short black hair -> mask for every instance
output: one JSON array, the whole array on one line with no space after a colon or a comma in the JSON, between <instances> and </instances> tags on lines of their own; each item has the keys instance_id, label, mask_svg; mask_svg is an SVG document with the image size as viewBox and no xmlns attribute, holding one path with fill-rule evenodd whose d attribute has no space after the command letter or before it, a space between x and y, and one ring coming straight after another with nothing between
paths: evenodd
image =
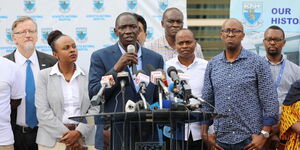
<instances>
[{"instance_id":1,"label":"short black hair","mask_svg":"<svg viewBox=\"0 0 300 150\"><path fill-rule=\"evenodd\" d=\"M119 14L116 19L115 22L115 27L117 27L118 19L119 21L120 17L128 15L132 16L137 20L136 16L132 13L130 12L124 12L120 14Z\"/></svg>"},{"instance_id":2,"label":"short black hair","mask_svg":"<svg viewBox=\"0 0 300 150\"><path fill-rule=\"evenodd\" d=\"M283 29L278 26L274 25L273 25L269 27L265 30L265 34L269 29L280 30L283 34L283 39L285 39L285 34L283 30Z\"/></svg>"},{"instance_id":3,"label":"short black hair","mask_svg":"<svg viewBox=\"0 0 300 150\"><path fill-rule=\"evenodd\" d=\"M147 29L147 25L146 21L141 15L134 13L133 14L137 19L137 21L141 23L143 26L144 31L146 34Z\"/></svg>"},{"instance_id":4,"label":"short black hair","mask_svg":"<svg viewBox=\"0 0 300 150\"><path fill-rule=\"evenodd\" d=\"M163 13L162 18L162 22L165 18L165 16L168 11L170 11L175 10L179 12L182 16L183 18L183 15L182 10L181 12L178 8L174 7L173 7L166 9Z\"/></svg>"}]
</instances>

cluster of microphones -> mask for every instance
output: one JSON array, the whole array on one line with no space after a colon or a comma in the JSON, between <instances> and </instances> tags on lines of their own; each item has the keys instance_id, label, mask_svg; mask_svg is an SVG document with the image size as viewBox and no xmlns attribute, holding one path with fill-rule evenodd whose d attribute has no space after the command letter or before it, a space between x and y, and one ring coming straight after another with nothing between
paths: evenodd
<instances>
[{"instance_id":1,"label":"cluster of microphones","mask_svg":"<svg viewBox=\"0 0 300 150\"><path fill-rule=\"evenodd\" d=\"M142 110L156 110L163 109L180 110L184 110L188 109L190 110L194 110L201 107L201 103L196 105L197 104L189 104L189 99L192 98L197 100L200 102L204 102L211 105L202 99L193 95L191 91L191 88L188 84L187 79L187 75L181 71L172 66L167 69L167 73L173 82L169 86L168 84L165 71L161 69L156 69L150 64L148 64L147 67L150 76L146 74L144 70L136 70L136 65L131 65L133 76L133 81L139 88L138 92L142 100L137 101L136 103L131 100L126 100L125 111L128 112L132 112ZM91 103L94 106L101 105L103 106L105 102L104 96L103 96L105 89L110 88L119 84L121 88L121 91L125 92L125 87L130 84L130 73L125 71L115 73L109 72L102 76L100 83L101 83L101 87L97 95L92 98ZM145 93L147 92L146 89L150 82L157 86L159 98L159 102L157 102L151 105L148 104L144 96ZM127 49L129 53L130 52L135 51L135 47L129 45ZM163 100L164 98L168 99L170 92L174 95L174 100Z\"/></svg>"}]
</instances>

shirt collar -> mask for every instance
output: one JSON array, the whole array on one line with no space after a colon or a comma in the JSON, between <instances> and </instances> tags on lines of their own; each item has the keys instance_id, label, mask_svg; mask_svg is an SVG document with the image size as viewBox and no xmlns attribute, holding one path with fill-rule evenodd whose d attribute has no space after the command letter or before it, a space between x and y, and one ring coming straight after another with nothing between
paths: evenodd
<instances>
[{"instance_id":1,"label":"shirt collar","mask_svg":"<svg viewBox=\"0 0 300 150\"><path fill-rule=\"evenodd\" d=\"M24 65L26 62L27 58L22 55L19 51L19 49L16 49L15 53L16 63L18 63L20 65ZM30 60L33 65L39 65L38 62L36 51L35 49L34 51L28 60Z\"/></svg>"},{"instance_id":2,"label":"shirt collar","mask_svg":"<svg viewBox=\"0 0 300 150\"><path fill-rule=\"evenodd\" d=\"M64 76L63 75L59 70L58 65L58 61L52 68L50 72L50 75L52 75L56 74L60 76ZM74 75L74 78L80 75L81 73L81 75L85 75L85 74L82 70L78 65L74 65L77 66L74 68L76 68L74 73L72 77L72 79Z\"/></svg>"},{"instance_id":3,"label":"shirt collar","mask_svg":"<svg viewBox=\"0 0 300 150\"><path fill-rule=\"evenodd\" d=\"M283 55L281 59L278 63L274 63L270 61L269 60L267 56L265 56L266 60L270 63L269 64L273 65L277 65L281 64L284 60L284 59Z\"/></svg>"},{"instance_id":4,"label":"shirt collar","mask_svg":"<svg viewBox=\"0 0 300 150\"><path fill-rule=\"evenodd\" d=\"M169 44L165 36L166 35L162 36L163 46L168 49L173 49Z\"/></svg>"},{"instance_id":5,"label":"shirt collar","mask_svg":"<svg viewBox=\"0 0 300 150\"><path fill-rule=\"evenodd\" d=\"M177 55L175 62L176 63L181 66L188 67L188 68L192 66L197 65L199 63L200 59L195 56L194 60L193 61L189 66L185 66L181 64L178 58L178 57Z\"/></svg>"},{"instance_id":6,"label":"shirt collar","mask_svg":"<svg viewBox=\"0 0 300 150\"><path fill-rule=\"evenodd\" d=\"M247 52L246 53L247 50L243 48L242 49L239 55L235 60L235 61L241 59L250 57L249 56ZM219 59L223 60L227 62L228 61L226 57L225 56L225 50L224 50L219 58Z\"/></svg>"},{"instance_id":7,"label":"shirt collar","mask_svg":"<svg viewBox=\"0 0 300 150\"><path fill-rule=\"evenodd\" d=\"M140 57L142 56L141 45L137 42L139 48L138 49L137 57L141 58ZM120 44L118 41L118 45L120 50L123 56L126 52Z\"/></svg>"}]
</instances>

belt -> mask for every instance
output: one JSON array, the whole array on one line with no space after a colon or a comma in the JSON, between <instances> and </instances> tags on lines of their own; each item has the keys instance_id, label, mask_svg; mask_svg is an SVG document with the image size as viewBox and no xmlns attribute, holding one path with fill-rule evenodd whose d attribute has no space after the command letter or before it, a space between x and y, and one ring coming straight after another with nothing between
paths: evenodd
<instances>
[{"instance_id":1,"label":"belt","mask_svg":"<svg viewBox=\"0 0 300 150\"><path fill-rule=\"evenodd\" d=\"M28 133L37 132L38 127L37 126L33 128L27 127L17 125L16 124L15 129L21 131L21 133L25 134Z\"/></svg>"},{"instance_id":2,"label":"belt","mask_svg":"<svg viewBox=\"0 0 300 150\"><path fill-rule=\"evenodd\" d=\"M75 130L78 125L79 124L63 124L70 130Z\"/></svg>"}]
</instances>

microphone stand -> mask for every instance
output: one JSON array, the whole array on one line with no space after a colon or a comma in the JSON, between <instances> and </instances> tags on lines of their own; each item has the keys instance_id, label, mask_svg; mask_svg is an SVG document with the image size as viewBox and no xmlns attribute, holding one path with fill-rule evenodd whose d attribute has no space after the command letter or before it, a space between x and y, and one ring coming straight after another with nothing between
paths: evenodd
<instances>
[{"instance_id":1,"label":"microphone stand","mask_svg":"<svg viewBox=\"0 0 300 150\"><path fill-rule=\"evenodd\" d=\"M104 109L105 101L104 95L102 95L98 98L100 98L100 113L104 113Z\"/></svg>"},{"instance_id":2,"label":"microphone stand","mask_svg":"<svg viewBox=\"0 0 300 150\"><path fill-rule=\"evenodd\" d=\"M162 92L163 94L162 88L158 83L158 87L157 85L158 89L159 95L159 103L160 109L163 109L163 101L162 98L163 100L163 96ZM157 82L158 82L158 81L157 80Z\"/></svg>"},{"instance_id":3,"label":"microphone stand","mask_svg":"<svg viewBox=\"0 0 300 150\"><path fill-rule=\"evenodd\" d=\"M122 96L123 108L123 112L125 112L125 81L122 81L120 82L121 86L121 92Z\"/></svg>"}]
</instances>

